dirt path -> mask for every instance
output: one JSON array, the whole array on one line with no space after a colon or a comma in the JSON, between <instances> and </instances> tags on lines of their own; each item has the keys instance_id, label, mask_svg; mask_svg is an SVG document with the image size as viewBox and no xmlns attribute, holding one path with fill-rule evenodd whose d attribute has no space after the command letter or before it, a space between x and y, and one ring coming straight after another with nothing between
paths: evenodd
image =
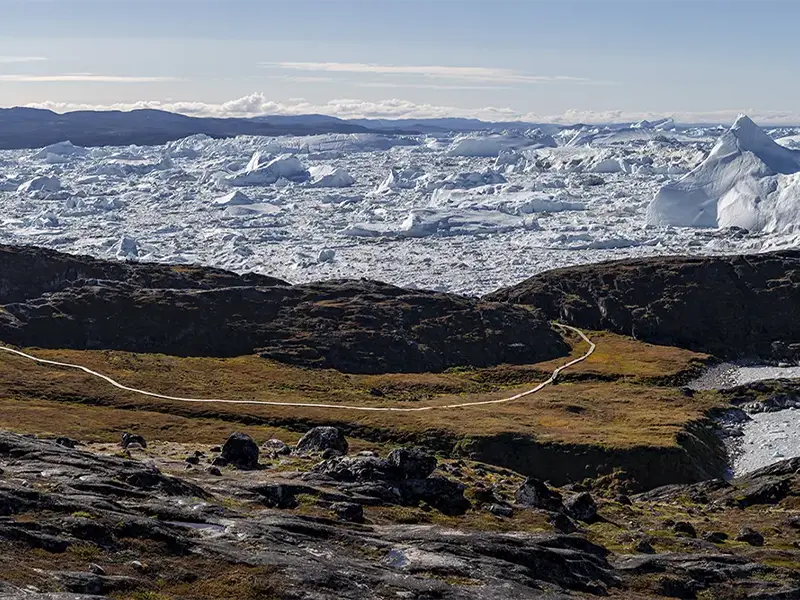
<instances>
[{"instance_id":1,"label":"dirt path","mask_svg":"<svg viewBox=\"0 0 800 600\"><path fill-rule=\"evenodd\" d=\"M462 408L512 402L533 394L556 381L560 373L566 369L587 359L594 351L596 346L582 331L572 326L556 323L557 327L571 331L579 335L583 341L588 344L589 348L585 354L555 369L549 379L528 390L506 398L483 401L468 402L446 405L439 405L408 408L355 406L351 405L285 402L277 402L246 400L231 400L207 398L188 398L165 395L126 386L103 374L81 365L42 359L12 348L0 346L0 351L16 355L42 364L79 370L105 381L118 389L154 398L190 403L226 404L275 406L305 408L319 408L373 412L415 412Z\"/></svg>"}]
</instances>

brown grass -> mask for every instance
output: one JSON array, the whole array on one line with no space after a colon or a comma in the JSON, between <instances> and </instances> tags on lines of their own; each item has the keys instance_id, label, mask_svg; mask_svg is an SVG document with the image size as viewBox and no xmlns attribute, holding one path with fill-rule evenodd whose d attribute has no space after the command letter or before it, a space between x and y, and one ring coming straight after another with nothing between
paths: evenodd
<instances>
[{"instance_id":1,"label":"brown grass","mask_svg":"<svg viewBox=\"0 0 800 600\"><path fill-rule=\"evenodd\" d=\"M689 398L675 388L655 384L696 367L706 356L674 348L655 346L607 333L591 333L598 349L588 361L573 368L560 384L513 403L414 413L368 413L346 410L242 405L192 404L149 398L119 390L82 372L39 365L19 357L0 355L0 408L0 426L23 431L74 436L102 441L117 437L120 430L135 428L154 439L219 441L233 428L256 432L258 438L277 436L292 442L299 433L316 424L345 424L353 434L383 439L446 435L454 438L512 432L545 440L587 443L623 447L642 444L672 446L676 431L719 401L715 393L701 393ZM565 359L534 365L451 371L440 374L351 375L335 371L298 368L251 356L228 359L191 358L106 351L32 350L39 357L83 364L128 385L171 395L230 399L382 406L436 405L503 398L531 387ZM585 353L585 344L575 341L573 356Z\"/></svg>"}]
</instances>

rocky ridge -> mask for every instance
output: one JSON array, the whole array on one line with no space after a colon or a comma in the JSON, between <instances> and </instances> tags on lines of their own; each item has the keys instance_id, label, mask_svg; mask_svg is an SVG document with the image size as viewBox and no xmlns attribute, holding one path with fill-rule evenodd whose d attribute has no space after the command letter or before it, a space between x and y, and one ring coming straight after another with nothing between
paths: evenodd
<instances>
[{"instance_id":1,"label":"rocky ridge","mask_svg":"<svg viewBox=\"0 0 800 600\"><path fill-rule=\"evenodd\" d=\"M176 355L227 357L254 353L287 363L361 373L442 371L450 367L531 363L565 355L569 348L547 322L526 309L435 292L408 290L377 282L344 280L294 286L260 275L240 275L208 268L111 262L66 255L42 249L1 246L0 257L0 339L15 345L83 349L115 349Z\"/></svg>"},{"instance_id":2,"label":"rocky ridge","mask_svg":"<svg viewBox=\"0 0 800 600\"><path fill-rule=\"evenodd\" d=\"M609 330L653 343L690 349L728 358L757 356L783 358L788 346L800 340L800 323L796 318L796 310L800 303L800 251L782 251L752 255L708 257L665 257L616 261L559 269L535 276L517 285L489 294L485 299L533 306L551 318L586 329Z\"/></svg>"}]
</instances>

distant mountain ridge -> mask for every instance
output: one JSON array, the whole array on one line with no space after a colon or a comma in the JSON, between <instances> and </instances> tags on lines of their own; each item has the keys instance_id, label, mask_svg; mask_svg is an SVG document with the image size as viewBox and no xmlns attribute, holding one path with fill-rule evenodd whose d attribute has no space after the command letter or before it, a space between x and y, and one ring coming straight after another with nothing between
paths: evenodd
<instances>
[{"instance_id":1,"label":"distant mountain ridge","mask_svg":"<svg viewBox=\"0 0 800 600\"><path fill-rule=\"evenodd\" d=\"M266 115L248 118L195 117L153 109L142 109L130 111L78 111L61 114L48 110L23 107L0 108L0 150L38 148L69 140L75 145L87 147L113 145L159 145L197 134L204 134L214 138L227 138L241 135L270 136L292 135L297 136L333 133L378 133L388 135L407 135L461 133L488 131L539 129L551 135L565 129L581 129L614 131L652 129L659 132L666 123L674 131L701 126L685 124L675 125L670 118L652 122L564 125L515 121L488 122L477 119L453 117L406 119L346 119L320 114L294 115Z\"/></svg>"},{"instance_id":2,"label":"distant mountain ridge","mask_svg":"<svg viewBox=\"0 0 800 600\"><path fill-rule=\"evenodd\" d=\"M14 149L37 148L67 140L79 146L135 145L158 145L196 134L203 134L216 138L234 137L240 135L278 136L283 135L308 135L326 133L362 133L371 131L365 127L345 122L335 118L310 121L301 119L279 119L208 118L192 117L164 111L146 109L127 112L117 111L82 111L60 114L47 110L28 108L0 109L0 149Z\"/></svg>"}]
</instances>

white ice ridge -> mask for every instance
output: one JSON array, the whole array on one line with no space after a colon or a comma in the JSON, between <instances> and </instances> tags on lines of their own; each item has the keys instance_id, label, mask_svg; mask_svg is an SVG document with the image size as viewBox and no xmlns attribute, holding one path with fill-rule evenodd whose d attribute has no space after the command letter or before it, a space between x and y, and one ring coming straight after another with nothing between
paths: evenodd
<instances>
[{"instance_id":1,"label":"white ice ridge","mask_svg":"<svg viewBox=\"0 0 800 600\"><path fill-rule=\"evenodd\" d=\"M678 182L665 185L656 194L648 209L647 222L651 225L666 225L688 227L737 227L751 231L770 233L789 233L800 229L800 152L779 145L746 116L742 114L728 132L722 136L705 161Z\"/></svg>"}]
</instances>

